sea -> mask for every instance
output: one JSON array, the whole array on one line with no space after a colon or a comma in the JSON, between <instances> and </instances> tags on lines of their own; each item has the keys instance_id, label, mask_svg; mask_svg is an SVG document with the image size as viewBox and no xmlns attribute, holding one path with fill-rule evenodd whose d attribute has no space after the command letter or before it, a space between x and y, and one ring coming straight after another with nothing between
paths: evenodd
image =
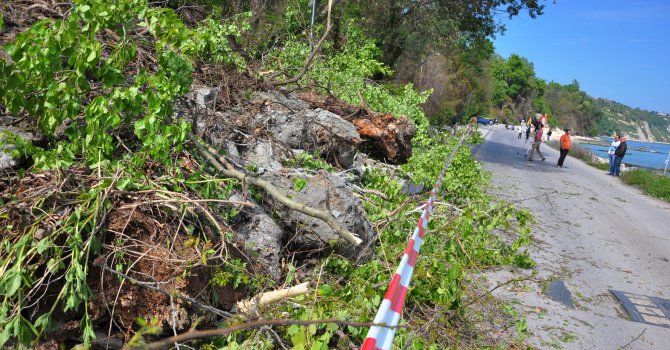
<instances>
[{"instance_id":1,"label":"sea","mask_svg":"<svg viewBox=\"0 0 670 350\"><path fill-rule=\"evenodd\" d=\"M631 166L663 171L666 160L668 160L670 149L670 144L664 143L656 143L627 140L628 149L623 161L627 166ZM602 158L608 158L607 152L610 147L600 145L584 143L580 143L581 147L588 149L593 153ZM601 140L609 145L614 140L610 137L600 137ZM668 165L668 172L666 175L670 175L670 165Z\"/></svg>"}]
</instances>

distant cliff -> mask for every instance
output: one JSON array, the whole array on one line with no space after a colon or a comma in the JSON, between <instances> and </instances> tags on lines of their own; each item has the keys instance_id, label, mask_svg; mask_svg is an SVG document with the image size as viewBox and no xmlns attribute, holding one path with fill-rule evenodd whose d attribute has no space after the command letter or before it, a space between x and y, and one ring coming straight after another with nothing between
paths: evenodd
<instances>
[{"instance_id":1,"label":"distant cliff","mask_svg":"<svg viewBox=\"0 0 670 350\"><path fill-rule=\"evenodd\" d=\"M609 136L615 133L619 134L624 133L632 139L643 141L670 143L670 116L664 113L654 112L631 107L611 100L594 98L594 102L595 106L602 114L596 124L597 129L599 134Z\"/></svg>"}]
</instances>

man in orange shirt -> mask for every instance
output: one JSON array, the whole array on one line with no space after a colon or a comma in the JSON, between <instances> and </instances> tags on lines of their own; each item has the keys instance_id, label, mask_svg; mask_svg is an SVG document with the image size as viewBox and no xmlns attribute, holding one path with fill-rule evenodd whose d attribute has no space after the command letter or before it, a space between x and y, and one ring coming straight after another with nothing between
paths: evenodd
<instances>
[{"instance_id":1,"label":"man in orange shirt","mask_svg":"<svg viewBox=\"0 0 670 350\"><path fill-rule=\"evenodd\" d=\"M563 167L563 163L570 149L571 145L571 140L570 136L571 132L571 129L566 129L565 134L561 136L560 141L560 156L558 160L557 167Z\"/></svg>"}]
</instances>

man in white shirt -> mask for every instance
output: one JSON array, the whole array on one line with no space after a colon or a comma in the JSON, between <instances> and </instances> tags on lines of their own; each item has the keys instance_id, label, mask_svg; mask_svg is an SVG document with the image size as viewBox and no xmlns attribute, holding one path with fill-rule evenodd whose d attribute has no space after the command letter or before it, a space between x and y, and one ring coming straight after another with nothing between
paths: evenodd
<instances>
[{"instance_id":1,"label":"man in white shirt","mask_svg":"<svg viewBox=\"0 0 670 350\"><path fill-rule=\"evenodd\" d=\"M620 144L620 141L619 136L615 135L610 147L608 150L609 161L610 169L612 169L615 157L615 151Z\"/></svg>"}]
</instances>

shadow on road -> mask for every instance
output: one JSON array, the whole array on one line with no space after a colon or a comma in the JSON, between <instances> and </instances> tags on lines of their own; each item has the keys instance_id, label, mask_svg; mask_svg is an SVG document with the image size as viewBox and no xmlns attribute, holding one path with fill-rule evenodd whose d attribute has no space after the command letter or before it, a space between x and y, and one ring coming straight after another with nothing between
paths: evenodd
<instances>
[{"instance_id":1,"label":"shadow on road","mask_svg":"<svg viewBox=\"0 0 670 350\"><path fill-rule=\"evenodd\" d=\"M520 170L546 173L553 172L557 172L569 170L570 166L566 165L562 168L557 168L556 163L558 159L558 152L543 144L540 148L547 161L542 162L540 158L536 153L532 162L528 161L523 155L531 143L525 143L520 140L516 139L514 141L519 141L517 145L511 145L487 140L482 144L472 149L473 155L477 160L487 163L497 163L506 165ZM569 163L571 157L567 156L566 163ZM485 149L494 150L489 151Z\"/></svg>"}]
</instances>

